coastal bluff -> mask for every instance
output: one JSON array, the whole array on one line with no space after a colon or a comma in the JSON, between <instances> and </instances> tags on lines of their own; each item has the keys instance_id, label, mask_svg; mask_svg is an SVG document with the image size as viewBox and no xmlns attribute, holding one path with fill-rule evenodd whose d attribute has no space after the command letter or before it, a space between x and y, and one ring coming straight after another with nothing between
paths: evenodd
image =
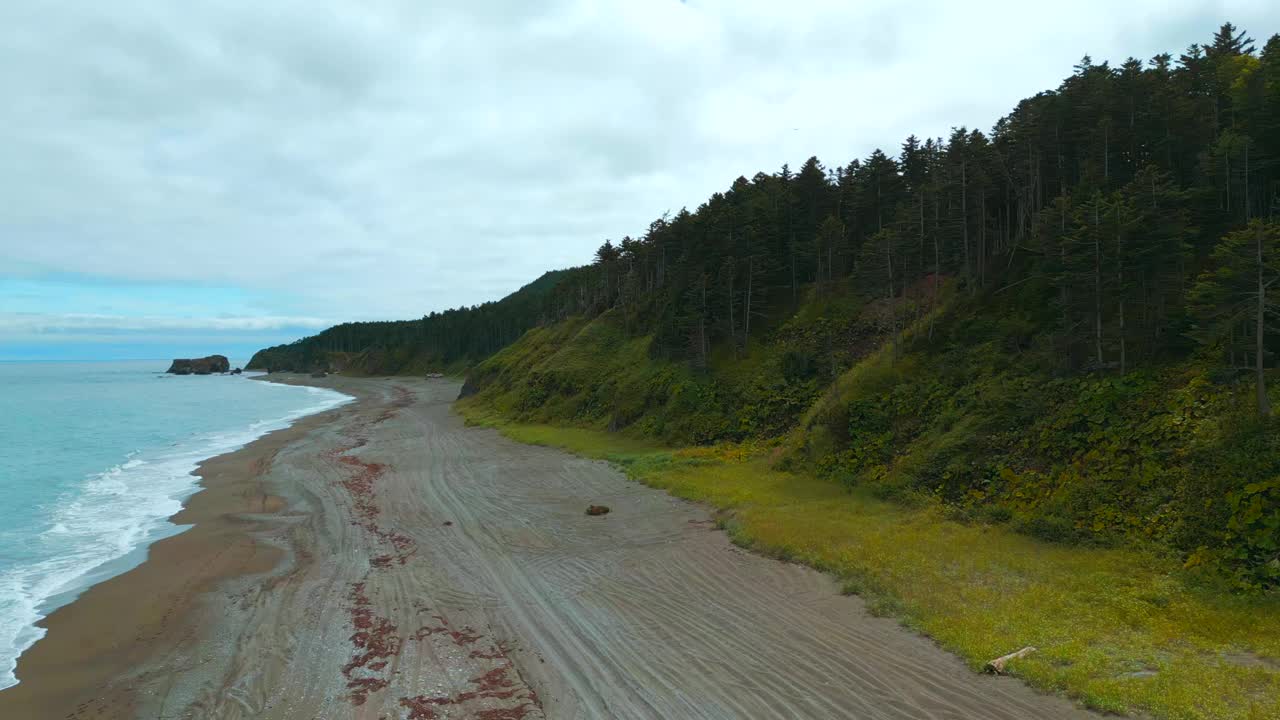
<instances>
[{"instance_id":1,"label":"coastal bluff","mask_svg":"<svg viewBox=\"0 0 1280 720\"><path fill-rule=\"evenodd\" d=\"M222 355L211 355L203 358L185 359L174 359L166 373L181 375L207 375L215 373L225 373L231 370L228 358Z\"/></svg>"}]
</instances>

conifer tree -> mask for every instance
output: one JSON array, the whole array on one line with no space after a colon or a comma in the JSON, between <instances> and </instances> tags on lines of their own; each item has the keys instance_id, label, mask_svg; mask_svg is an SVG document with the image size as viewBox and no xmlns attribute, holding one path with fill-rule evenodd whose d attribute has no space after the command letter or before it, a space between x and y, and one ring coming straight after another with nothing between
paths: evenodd
<instances>
[{"instance_id":1,"label":"conifer tree","mask_svg":"<svg viewBox=\"0 0 1280 720\"><path fill-rule=\"evenodd\" d=\"M1268 320L1275 317L1278 305L1275 292L1269 292L1280 275L1280 224L1254 220L1247 228L1229 233L1222 238L1212 255L1214 266L1201 275L1192 290L1191 299L1198 321L1195 331L1197 339L1208 345L1223 345L1232 358L1239 349L1247 364L1252 352L1258 412L1269 417L1271 410L1266 388L1265 366L1268 355L1266 340L1269 331Z\"/></svg>"}]
</instances>

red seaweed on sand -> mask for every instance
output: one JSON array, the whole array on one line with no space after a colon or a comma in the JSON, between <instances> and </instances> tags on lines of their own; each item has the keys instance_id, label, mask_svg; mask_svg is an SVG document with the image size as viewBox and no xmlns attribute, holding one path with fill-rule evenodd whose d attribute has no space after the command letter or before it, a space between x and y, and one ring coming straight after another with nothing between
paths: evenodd
<instances>
[{"instance_id":1,"label":"red seaweed on sand","mask_svg":"<svg viewBox=\"0 0 1280 720\"><path fill-rule=\"evenodd\" d=\"M468 682L473 688L447 696L420 696L400 698L400 705L410 711L409 720L432 720L438 716L435 708L446 706L457 706L471 703L519 700L519 704L513 706L470 710L467 716L487 720L524 720L529 713L542 707L536 691L526 686L517 674L514 680L512 676L515 667L506 647L497 643L487 652L479 650L472 651L468 656L473 659L486 659L499 661L496 666L486 672L471 678ZM449 632L445 618L435 616L443 624L437 627L420 629L417 635L419 640L441 632ZM458 642L455 634L455 644L464 644ZM476 640L468 639L467 644Z\"/></svg>"},{"instance_id":2,"label":"red seaweed on sand","mask_svg":"<svg viewBox=\"0 0 1280 720\"><path fill-rule=\"evenodd\" d=\"M391 559L402 565L416 552L416 544L412 538L402 533L381 528L377 523L381 513L376 501L376 483L386 472L387 466L381 463L369 462L347 454L368 444L367 432L370 426L383 422L395 416L400 408L405 407L413 402L415 396L405 388L397 386L394 390L396 395L389 408L371 420L358 422L344 432L353 441L348 445L336 447L323 454L326 458L354 470L354 474L339 482L352 498L356 517L354 523L378 539L389 544L393 550L392 554L376 556L370 561L373 568L384 569L391 565Z\"/></svg>"},{"instance_id":3,"label":"red seaweed on sand","mask_svg":"<svg viewBox=\"0 0 1280 720\"><path fill-rule=\"evenodd\" d=\"M366 702L369 694L386 688L390 683L387 679L366 674L381 671L387 667L389 659L398 654L402 643L396 627L389 620L374 613L371 601L365 592L365 582L353 584L350 596L353 604L350 612L352 625L355 631L349 638L356 650L352 658L341 670L347 679L352 704L358 706Z\"/></svg>"}]
</instances>

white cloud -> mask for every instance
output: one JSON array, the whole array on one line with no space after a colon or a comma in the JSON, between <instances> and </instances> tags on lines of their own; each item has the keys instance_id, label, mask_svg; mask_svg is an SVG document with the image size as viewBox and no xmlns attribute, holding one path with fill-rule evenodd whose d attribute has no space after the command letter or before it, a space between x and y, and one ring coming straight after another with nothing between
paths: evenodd
<instances>
[{"instance_id":1,"label":"white cloud","mask_svg":"<svg viewBox=\"0 0 1280 720\"><path fill-rule=\"evenodd\" d=\"M846 162L879 146L894 152L906 134L942 135L953 125L988 127L1020 98L1056 85L1086 51L1099 60L1180 50L1229 18L1261 39L1280 28L1280 6L1264 2L1181 3L1085 1L1076 3L812 2L628 0L621 2L241 2L129 0L93 4L5 0L0 12L0 276L76 273L126 282L212 284L271 294L275 306L262 308L263 322L316 318L416 317L430 310L494 299L552 268L586 262L603 238L639 233L661 212L696 204L737 177L817 155L829 164Z\"/></svg>"},{"instance_id":2,"label":"white cloud","mask_svg":"<svg viewBox=\"0 0 1280 720\"><path fill-rule=\"evenodd\" d=\"M331 320L307 317L263 316L239 317L213 316L179 317L167 316L134 316L82 314L0 313L0 339L7 337L31 337L43 334L60 334L67 333L77 335L95 331L265 331L292 328L322 329L335 323Z\"/></svg>"}]
</instances>

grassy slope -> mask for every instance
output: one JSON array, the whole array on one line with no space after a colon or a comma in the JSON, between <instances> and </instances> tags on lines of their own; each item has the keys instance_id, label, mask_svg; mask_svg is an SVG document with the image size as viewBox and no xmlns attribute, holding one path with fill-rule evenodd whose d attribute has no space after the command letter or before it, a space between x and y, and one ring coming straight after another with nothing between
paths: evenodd
<instances>
[{"instance_id":1,"label":"grassy slope","mask_svg":"<svg viewBox=\"0 0 1280 720\"><path fill-rule=\"evenodd\" d=\"M1150 544L1176 555L1239 590L1257 592L1280 583L1280 421L1258 418L1253 408L1251 381L1212 370L1214 364L1192 360L1161 364L1122 376L1055 373L1051 340L1024 331L1031 323L957 311L944 316L930 339L922 322L912 329L898 348L883 348L842 375L807 412L789 438L789 463L846 485L873 488L881 497L944 499L952 512L999 520L1040 538L1085 545Z\"/></svg>"},{"instance_id":2,"label":"grassy slope","mask_svg":"<svg viewBox=\"0 0 1280 720\"><path fill-rule=\"evenodd\" d=\"M900 617L978 667L989 658L1029 644L1042 649L1014 669L1035 686L1065 692L1095 708L1176 718L1280 717L1280 597L1236 596L1184 568L1182 558L1148 535L1182 528L1165 516L1191 475L1179 467L1194 467L1195 442L1216 449L1238 389L1208 387L1196 373L1178 372L1117 384L1109 380L1050 380L1004 350L1008 332L986 332L968 320L940 320L927 347L928 315L907 332L900 347L837 357L814 352L836 336L842 343L876 335L857 321L833 328L831 316L857 317L858 309L827 300L810 304L744 353L715 353L710 374L692 373L687 365L649 358L647 338L630 337L611 316L536 329L477 368L471 378L481 392L458 405L470 421L497 426L514 438L613 459L641 481L726 510L725 525L739 543L833 572L881 611ZM832 382L788 368L815 361L848 368ZM1010 417L1007 400L1030 392L1045 402L1020 409L1027 417ZM1134 491L1077 508L1076 504L1112 486ZM955 478L966 491L958 496L932 484L940 477ZM1087 541L1083 547L1029 538L1026 529L1044 537ZM1121 421L1090 423L1100 406ZM1074 444L1082 446L1063 461L1052 453ZM1259 454L1247 442L1234 450L1243 458ZM726 442L724 438L771 437L773 441ZM1134 484L1117 479L1128 472L1146 478ZM1097 487L1079 483L1082 476L1101 478ZM1249 464L1232 472L1270 472ZM1106 514L1127 503L1134 512ZM1169 447L1165 455L1152 455L1150 447Z\"/></svg>"},{"instance_id":3,"label":"grassy slope","mask_svg":"<svg viewBox=\"0 0 1280 720\"><path fill-rule=\"evenodd\" d=\"M634 336L626 331L625 321L614 310L591 320L572 319L547 327L537 327L475 368L468 374L472 384L479 389L486 405L522 422L547 422L602 429L623 428L673 444L695 444L778 435L788 430L816 399L834 371L844 369L876 345L881 334L872 322L861 319L861 303L848 297L813 298L796 316L773 319L774 330L756 335L747 348L736 352L719 346L708 356L709 372L693 372L686 362L650 357L650 336Z\"/></svg>"},{"instance_id":4,"label":"grassy slope","mask_svg":"<svg viewBox=\"0 0 1280 720\"><path fill-rule=\"evenodd\" d=\"M535 329L473 370L468 380L483 388L482 396L489 406L512 417L535 422L568 421L581 426L602 429L624 425L639 417L644 434L660 438L691 437L702 441L727 431L729 420L723 403L708 384L697 379L682 364L649 360L647 337L630 338L608 314L590 322L579 319Z\"/></svg>"}]
</instances>

